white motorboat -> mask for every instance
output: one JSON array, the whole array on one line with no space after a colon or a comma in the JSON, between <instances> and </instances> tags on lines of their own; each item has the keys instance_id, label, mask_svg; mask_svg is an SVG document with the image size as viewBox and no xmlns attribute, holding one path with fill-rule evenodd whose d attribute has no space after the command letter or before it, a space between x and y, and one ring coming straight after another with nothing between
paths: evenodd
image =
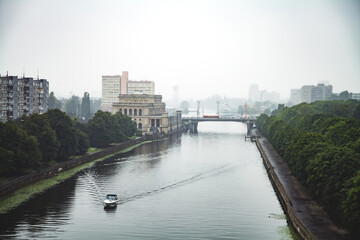
<instances>
[{"instance_id":1,"label":"white motorboat","mask_svg":"<svg viewBox=\"0 0 360 240\"><path fill-rule=\"evenodd\" d=\"M107 208L111 208L116 207L118 203L118 199L116 194L107 194L103 203L104 207Z\"/></svg>"}]
</instances>

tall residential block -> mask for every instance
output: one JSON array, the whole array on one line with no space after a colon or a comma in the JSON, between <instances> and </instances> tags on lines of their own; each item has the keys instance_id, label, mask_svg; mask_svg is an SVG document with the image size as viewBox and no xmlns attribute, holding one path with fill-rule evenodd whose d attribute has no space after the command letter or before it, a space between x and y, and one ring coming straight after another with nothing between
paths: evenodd
<instances>
[{"instance_id":1,"label":"tall residential block","mask_svg":"<svg viewBox=\"0 0 360 240\"><path fill-rule=\"evenodd\" d=\"M49 87L48 81L44 79L36 80L27 77L19 78L16 76L5 76L0 78L0 82L1 86L0 91L0 121L6 122L11 119L15 119L24 115L28 115L33 113L37 113L41 114L46 112L48 109Z\"/></svg>"},{"instance_id":2,"label":"tall residential block","mask_svg":"<svg viewBox=\"0 0 360 240\"><path fill-rule=\"evenodd\" d=\"M102 76L102 99L101 110L104 111L112 111L112 105L113 103L118 101L118 97L120 93L120 89L121 77L120 75L114 75L110 76Z\"/></svg>"}]
</instances>

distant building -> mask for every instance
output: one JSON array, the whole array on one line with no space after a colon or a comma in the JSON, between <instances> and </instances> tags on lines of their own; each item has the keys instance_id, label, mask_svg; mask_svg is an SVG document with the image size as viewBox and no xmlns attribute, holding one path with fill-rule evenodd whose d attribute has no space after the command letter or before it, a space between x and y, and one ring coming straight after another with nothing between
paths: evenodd
<instances>
[{"instance_id":1,"label":"distant building","mask_svg":"<svg viewBox=\"0 0 360 240\"><path fill-rule=\"evenodd\" d=\"M252 102L262 102L266 101L275 102L279 102L280 100L280 95L279 93L274 91L270 92L268 92L265 90L260 90L258 85L254 84L249 86L249 100Z\"/></svg>"},{"instance_id":2,"label":"distant building","mask_svg":"<svg viewBox=\"0 0 360 240\"><path fill-rule=\"evenodd\" d=\"M306 85L302 87L301 86L300 92L301 90L301 102L312 103L310 102L320 101L329 100L332 94L332 85L318 84L317 86L311 85Z\"/></svg>"},{"instance_id":3,"label":"distant building","mask_svg":"<svg viewBox=\"0 0 360 240\"><path fill-rule=\"evenodd\" d=\"M154 94L155 90L155 85L153 81L132 81L128 79L128 72L123 70L122 75L114 75L102 76L102 98L101 111L108 111L112 112L112 104L118 101L119 94Z\"/></svg>"},{"instance_id":4,"label":"distant building","mask_svg":"<svg viewBox=\"0 0 360 240\"><path fill-rule=\"evenodd\" d=\"M264 101L279 102L280 100L280 95L279 93L274 91L270 92L268 92L264 90L260 95L260 101ZM261 96L262 93L262 98Z\"/></svg>"},{"instance_id":5,"label":"distant building","mask_svg":"<svg viewBox=\"0 0 360 240\"><path fill-rule=\"evenodd\" d=\"M34 85L33 87L34 89L34 100L33 107L34 105L33 111L34 113L38 113L40 114L44 113L48 111L48 107L49 89L49 85L48 81L44 79L39 79L41 80L35 80L33 81Z\"/></svg>"},{"instance_id":6,"label":"distant building","mask_svg":"<svg viewBox=\"0 0 360 240\"><path fill-rule=\"evenodd\" d=\"M351 95L351 99L359 100L360 102L360 93L352 93Z\"/></svg>"},{"instance_id":7,"label":"distant building","mask_svg":"<svg viewBox=\"0 0 360 240\"><path fill-rule=\"evenodd\" d=\"M34 80L31 78L24 77L19 79L17 76L5 76L0 78L1 83L0 94L0 121L6 122L11 119L15 119L24 115L28 115L33 113L37 113L41 114L46 112L48 109L49 87L49 83L46 79L42 79Z\"/></svg>"},{"instance_id":8,"label":"distant building","mask_svg":"<svg viewBox=\"0 0 360 240\"><path fill-rule=\"evenodd\" d=\"M154 94L155 90L155 83L152 81L146 81L148 80L142 81L136 81L130 80L129 82L128 80L127 94Z\"/></svg>"},{"instance_id":9,"label":"distant building","mask_svg":"<svg viewBox=\"0 0 360 240\"><path fill-rule=\"evenodd\" d=\"M111 76L102 76L102 99L101 110L104 111L112 111L112 105L113 103L118 101L118 97L120 93L121 76L119 75L113 75Z\"/></svg>"},{"instance_id":10,"label":"distant building","mask_svg":"<svg viewBox=\"0 0 360 240\"><path fill-rule=\"evenodd\" d=\"M290 96L290 103L294 105L296 105L300 103L301 103L301 90L299 89L291 89Z\"/></svg>"},{"instance_id":11,"label":"distant building","mask_svg":"<svg viewBox=\"0 0 360 240\"><path fill-rule=\"evenodd\" d=\"M142 130L143 134L148 133L162 132L166 134L173 132L180 131L181 129L181 111L178 111L174 114L170 114L166 112L165 107L165 103L162 102L162 95L138 94L120 94L117 102L113 104L113 113L120 112L131 117L134 122L135 122L138 129Z\"/></svg>"},{"instance_id":12,"label":"distant building","mask_svg":"<svg viewBox=\"0 0 360 240\"><path fill-rule=\"evenodd\" d=\"M249 100L254 102L259 101L260 101L261 93L260 89L259 91L259 86L255 84L251 84L253 85L250 85L249 90Z\"/></svg>"}]
</instances>

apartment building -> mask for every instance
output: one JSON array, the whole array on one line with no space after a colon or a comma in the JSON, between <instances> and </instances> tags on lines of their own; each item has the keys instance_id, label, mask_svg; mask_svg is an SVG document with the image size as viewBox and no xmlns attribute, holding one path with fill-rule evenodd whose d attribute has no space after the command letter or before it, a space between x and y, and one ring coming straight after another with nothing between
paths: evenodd
<instances>
[{"instance_id":1,"label":"apartment building","mask_svg":"<svg viewBox=\"0 0 360 240\"><path fill-rule=\"evenodd\" d=\"M317 86L311 85L306 85L302 87L301 86L300 92L301 90L301 102L311 103L311 102L327 100L331 97L332 93L332 85L318 84Z\"/></svg>"},{"instance_id":2,"label":"apartment building","mask_svg":"<svg viewBox=\"0 0 360 240\"><path fill-rule=\"evenodd\" d=\"M17 76L7 76L9 75L0 77L0 121L5 122L11 119L15 119L24 115L28 115L33 113L37 113L41 114L46 112L48 109L49 87L49 82L45 79L39 79L35 80L29 77L18 78Z\"/></svg>"}]
</instances>

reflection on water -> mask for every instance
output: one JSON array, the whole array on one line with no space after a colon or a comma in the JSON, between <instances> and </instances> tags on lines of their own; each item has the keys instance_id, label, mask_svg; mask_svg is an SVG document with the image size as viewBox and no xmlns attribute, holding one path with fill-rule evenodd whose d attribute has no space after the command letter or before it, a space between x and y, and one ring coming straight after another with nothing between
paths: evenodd
<instances>
[{"instance_id":1,"label":"reflection on water","mask_svg":"<svg viewBox=\"0 0 360 240\"><path fill-rule=\"evenodd\" d=\"M93 167L85 170L73 178L37 197L15 210L1 217L0 238L27 239L49 238L68 239L237 239L289 239L287 224L281 208L264 169L260 155L253 143L244 141L245 125L240 123L200 123L198 134L187 134L164 141L143 145L128 153L118 155L100 162ZM116 193L120 199L118 206L112 209L103 209L102 201L107 193Z\"/></svg>"}]
</instances>

